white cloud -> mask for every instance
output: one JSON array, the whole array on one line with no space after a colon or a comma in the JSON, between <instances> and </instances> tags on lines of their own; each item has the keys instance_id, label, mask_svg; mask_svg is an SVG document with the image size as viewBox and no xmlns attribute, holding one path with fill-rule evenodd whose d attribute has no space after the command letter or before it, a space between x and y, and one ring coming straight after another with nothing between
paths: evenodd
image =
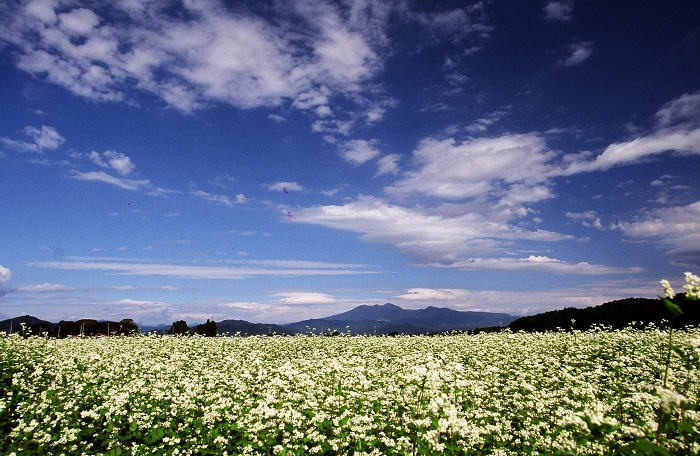
<instances>
[{"instance_id":1,"label":"white cloud","mask_svg":"<svg viewBox=\"0 0 700 456\"><path fill-rule=\"evenodd\" d=\"M500 137L488 138L481 138L472 142L459 143L452 139L427 138L421 142L413 153L413 160L419 166L417 170L406 172L403 178L386 188L387 194L397 196L421 194L432 197L449 200L458 200L486 195L492 192L501 193L510 189L515 184L524 184L534 186L546 181L552 166L549 162L556 155L550 151L542 138L534 134L508 134ZM521 192L525 189L521 185L516 189ZM533 194L539 200L542 196Z\"/></svg>"},{"instance_id":2,"label":"white cloud","mask_svg":"<svg viewBox=\"0 0 700 456\"><path fill-rule=\"evenodd\" d=\"M401 157L399 154L389 154L384 156L377 160L377 165L378 169L375 177L389 174L394 176L398 174L399 170L398 163Z\"/></svg>"},{"instance_id":3,"label":"white cloud","mask_svg":"<svg viewBox=\"0 0 700 456\"><path fill-rule=\"evenodd\" d=\"M658 293L654 287L642 282L637 283L626 277L623 281L597 281L596 285L587 284L577 288L556 288L530 291L524 290L512 291L500 289L410 288L390 298L392 303L405 307L424 307L428 305L439 307L449 307L456 310L471 311L503 312L513 315L528 315L568 307L576 307L581 308L595 306L618 299L641 295L652 297Z\"/></svg>"},{"instance_id":4,"label":"white cloud","mask_svg":"<svg viewBox=\"0 0 700 456\"><path fill-rule=\"evenodd\" d=\"M30 285L14 288L13 291L17 292L26 293L38 293L61 292L70 292L75 290L74 288L64 285L59 284L43 283L44 284Z\"/></svg>"},{"instance_id":5,"label":"white cloud","mask_svg":"<svg viewBox=\"0 0 700 456\"><path fill-rule=\"evenodd\" d=\"M567 66L575 66L581 64L591 56L593 51L593 42L588 41L570 45L568 48L568 56L561 63L562 65Z\"/></svg>"},{"instance_id":6,"label":"white cloud","mask_svg":"<svg viewBox=\"0 0 700 456\"><path fill-rule=\"evenodd\" d=\"M472 258L454 263L452 267L464 270L512 271L541 272L561 274L596 275L626 273L638 273L644 270L638 267L628 268L619 268L593 264L585 262L574 263L543 256L532 255L526 258Z\"/></svg>"},{"instance_id":7,"label":"white cloud","mask_svg":"<svg viewBox=\"0 0 700 456\"><path fill-rule=\"evenodd\" d=\"M177 278L199 280L240 280L248 277L263 276L280 276L285 277L366 274L374 272L354 267L335 266L323 267L309 266L302 263L296 264L288 264L284 263L262 267L201 266L158 263L147 263L136 260L126 262L122 260L95 259L91 261L76 260L30 263L31 266L70 271L106 271L121 275L142 275L149 276L153 275Z\"/></svg>"},{"instance_id":8,"label":"white cloud","mask_svg":"<svg viewBox=\"0 0 700 456\"><path fill-rule=\"evenodd\" d=\"M73 170L70 175L71 178L84 181L94 181L106 183L127 190L138 190L142 189L151 183L147 180L133 180L114 177L102 171L81 172Z\"/></svg>"},{"instance_id":9,"label":"white cloud","mask_svg":"<svg viewBox=\"0 0 700 456\"><path fill-rule=\"evenodd\" d=\"M27 126L23 129L23 133L31 139L31 142L15 140L7 137L0 138L0 142L13 149L21 151L40 153L48 149L57 149L65 140L54 127L43 125L40 128L32 126Z\"/></svg>"},{"instance_id":10,"label":"white cloud","mask_svg":"<svg viewBox=\"0 0 700 456\"><path fill-rule=\"evenodd\" d=\"M305 189L301 185L296 182L280 181L281 182L276 182L268 186L268 190L273 191L282 191L286 188L289 191L302 191Z\"/></svg>"},{"instance_id":11,"label":"white cloud","mask_svg":"<svg viewBox=\"0 0 700 456\"><path fill-rule=\"evenodd\" d=\"M277 123L282 123L287 121L288 120L284 117L276 114L269 114L267 117Z\"/></svg>"},{"instance_id":12,"label":"white cloud","mask_svg":"<svg viewBox=\"0 0 700 456\"><path fill-rule=\"evenodd\" d=\"M100 21L97 15L91 10L84 8L79 8L69 12L58 15L59 25L64 31L74 36L86 36L96 28Z\"/></svg>"},{"instance_id":13,"label":"white cloud","mask_svg":"<svg viewBox=\"0 0 700 456\"><path fill-rule=\"evenodd\" d=\"M543 8L545 16L545 20L550 20L557 21L570 22L573 18L573 1L550 1Z\"/></svg>"},{"instance_id":14,"label":"white cloud","mask_svg":"<svg viewBox=\"0 0 700 456\"><path fill-rule=\"evenodd\" d=\"M464 129L469 132L474 134L478 133L482 133L488 129L492 125L500 121L507 113L504 111L495 111L490 113L485 116L474 121Z\"/></svg>"},{"instance_id":15,"label":"white cloud","mask_svg":"<svg viewBox=\"0 0 700 456\"><path fill-rule=\"evenodd\" d=\"M324 293L314 292L284 292L272 295L278 298L274 302L291 305L310 305L334 303L338 300L330 295Z\"/></svg>"},{"instance_id":16,"label":"white cloud","mask_svg":"<svg viewBox=\"0 0 700 456\"><path fill-rule=\"evenodd\" d=\"M340 154L345 160L354 165L361 165L374 158L380 155L380 152L377 148L377 140L350 140L343 143L340 148Z\"/></svg>"},{"instance_id":17,"label":"white cloud","mask_svg":"<svg viewBox=\"0 0 700 456\"><path fill-rule=\"evenodd\" d=\"M246 202L246 197L242 194L236 195L235 201L226 195L209 193L199 190L193 190L189 193L213 204L220 205L228 207L233 207L237 204L242 204Z\"/></svg>"},{"instance_id":18,"label":"white cloud","mask_svg":"<svg viewBox=\"0 0 700 456\"><path fill-rule=\"evenodd\" d=\"M31 2L25 13L19 7L9 8L2 37L20 48L18 67L80 95L97 101L115 101L127 99L125 93L134 87L156 94L178 109L189 111L202 107L211 99L244 108L279 105L283 100L301 100L305 93L315 93L320 86L327 94L357 91L357 83L373 75L381 67L371 41L385 25L377 22L349 24L343 8L324 4L298 4L291 8L278 8L275 22L265 20L215 1L201 8L188 3L183 8L193 10L186 20L162 14L160 2L146 2L136 8L128 2L93 2L91 8L63 8L57 16L56 5L49 2ZM299 108L304 109L316 108L327 103L316 101ZM110 23L110 17L122 17L120 24Z\"/></svg>"},{"instance_id":19,"label":"white cloud","mask_svg":"<svg viewBox=\"0 0 700 456\"><path fill-rule=\"evenodd\" d=\"M568 212L565 214L567 218L577 221L581 221L582 225L588 227L592 227L601 230L605 229L603 225L602 226L601 218L597 215L595 211L587 211L585 212L576 213Z\"/></svg>"},{"instance_id":20,"label":"white cloud","mask_svg":"<svg viewBox=\"0 0 700 456\"><path fill-rule=\"evenodd\" d=\"M689 94L684 94L679 97L664 104L656 113L657 125L661 129L675 126L689 128L700 126L700 91Z\"/></svg>"},{"instance_id":21,"label":"white cloud","mask_svg":"<svg viewBox=\"0 0 700 456\"><path fill-rule=\"evenodd\" d=\"M0 265L0 284L4 283L10 280L12 274L10 269Z\"/></svg>"},{"instance_id":22,"label":"white cloud","mask_svg":"<svg viewBox=\"0 0 700 456\"><path fill-rule=\"evenodd\" d=\"M88 158L94 163L105 168L110 168L116 171L121 175L127 175L136 167L131 161L129 157L122 153L109 150L101 154L97 152L93 151L88 154Z\"/></svg>"},{"instance_id":23,"label":"white cloud","mask_svg":"<svg viewBox=\"0 0 700 456\"><path fill-rule=\"evenodd\" d=\"M636 238L648 238L657 239L668 248L667 253L673 257L679 263L700 267L700 200L687 206L669 207L645 211L635 220L628 222L621 221L613 227L619 229L627 235Z\"/></svg>"},{"instance_id":24,"label":"white cloud","mask_svg":"<svg viewBox=\"0 0 700 456\"><path fill-rule=\"evenodd\" d=\"M682 154L700 154L700 91L693 94L685 94L663 105L656 114L657 126L649 133L630 140L611 144L600 154L591 160L591 153L583 153L564 157L560 168L553 171L552 176L563 175L569 175L594 171L604 171L617 166L629 165L650 159L652 156L671 151Z\"/></svg>"},{"instance_id":25,"label":"white cloud","mask_svg":"<svg viewBox=\"0 0 700 456\"><path fill-rule=\"evenodd\" d=\"M375 197L362 197L356 201L340 206L320 206L296 210L297 222L313 224L359 233L363 241L388 244L418 264L458 267L459 262L477 256L504 253L513 242L520 240L531 240L545 242L569 240L574 237L544 230L529 231L509 224L507 220L520 216L505 207L495 210L491 204L488 210L477 205L467 206L442 206L431 211L424 208L409 208L390 204Z\"/></svg>"},{"instance_id":26,"label":"white cloud","mask_svg":"<svg viewBox=\"0 0 700 456\"><path fill-rule=\"evenodd\" d=\"M34 0L24 5L9 5L0 25L0 39L17 47L17 67L41 79L62 87L78 96L96 101L136 103L138 92L153 94L178 110L189 112L210 106L212 102L229 104L240 108L273 107L287 104L307 111L322 122L313 123L313 131L346 135L358 119L364 118L369 125L381 121L387 108L396 104L384 96L382 84L364 84L382 70L389 48L388 30L396 20L416 24L436 42L447 40L457 43L467 43L469 49L477 49L493 28L486 24L483 1L467 7L429 12L412 11L409 2L330 1L279 3L268 5L265 16L254 14L254 10L234 3L215 0L200 3L184 2L174 14L165 13L161 1L97 0L85 6L69 3L59 5L52 1ZM280 115L269 115L276 122L284 121Z\"/></svg>"}]
</instances>

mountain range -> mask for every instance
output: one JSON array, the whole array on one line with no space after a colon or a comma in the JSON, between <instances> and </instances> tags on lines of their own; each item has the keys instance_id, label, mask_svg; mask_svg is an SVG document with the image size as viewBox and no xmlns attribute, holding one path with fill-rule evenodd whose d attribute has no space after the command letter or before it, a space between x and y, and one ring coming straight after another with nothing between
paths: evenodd
<instances>
[{"instance_id":1,"label":"mountain range","mask_svg":"<svg viewBox=\"0 0 700 456\"><path fill-rule=\"evenodd\" d=\"M518 317L502 313L459 311L447 308L429 307L423 309L405 309L390 303L382 305L362 305L343 313L323 318L306 320L282 325L249 322L242 320L224 320L216 323L217 334L229 334L254 335L310 333L318 334L325 333L349 333L353 335L420 334L436 333L457 330L468 330L496 326L506 326ZM30 316L24 316L0 321L0 331L17 331L20 323L34 327L40 325L47 330L53 330L59 325ZM166 333L171 325L141 325L140 332L156 331Z\"/></svg>"},{"instance_id":2,"label":"mountain range","mask_svg":"<svg viewBox=\"0 0 700 456\"><path fill-rule=\"evenodd\" d=\"M299 322L282 325L299 333L328 333L337 332L341 333L377 335L396 334L424 334L475 329L496 326L506 326L517 318L511 315L500 313L461 311L430 306L423 309L405 309L390 303L382 305L362 305L343 313L323 318L304 320Z\"/></svg>"}]
</instances>

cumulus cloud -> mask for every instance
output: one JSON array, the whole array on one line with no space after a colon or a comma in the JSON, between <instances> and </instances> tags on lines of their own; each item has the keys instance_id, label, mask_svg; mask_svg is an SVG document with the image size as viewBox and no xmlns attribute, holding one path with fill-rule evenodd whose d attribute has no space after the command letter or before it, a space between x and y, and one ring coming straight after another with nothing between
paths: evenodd
<instances>
[{"instance_id":1,"label":"cumulus cloud","mask_svg":"<svg viewBox=\"0 0 700 456\"><path fill-rule=\"evenodd\" d=\"M0 142L8 147L19 151L41 153L45 150L50 150L57 149L65 140L54 127L43 125L41 127L27 126L22 130L25 136L29 137L31 141L24 141L16 140L6 137L0 138Z\"/></svg>"},{"instance_id":2,"label":"cumulus cloud","mask_svg":"<svg viewBox=\"0 0 700 456\"><path fill-rule=\"evenodd\" d=\"M305 1L267 5L275 11L259 16L250 8L218 0L180 3L176 12L163 0L143 2L98 0L86 5L35 0L25 0L7 5L0 23L0 39L16 48L17 68L92 101L134 103L138 93L152 93L168 105L186 113L220 102L244 109L287 105L309 112L318 122L313 123L313 131L345 135L361 117L370 124L383 120L386 109L396 103L385 97L380 84L365 85L384 67L392 21L398 20L415 24L435 41L447 40L477 48L493 29L486 22L483 2L467 7L418 12L405 0L386 2L355 2ZM284 121L280 115L269 115L276 122Z\"/></svg>"},{"instance_id":3,"label":"cumulus cloud","mask_svg":"<svg viewBox=\"0 0 700 456\"><path fill-rule=\"evenodd\" d=\"M380 155L380 152L377 148L377 140L350 140L345 142L341 145L340 152L341 155L345 160L354 165L361 165L374 158Z\"/></svg>"},{"instance_id":4,"label":"cumulus cloud","mask_svg":"<svg viewBox=\"0 0 700 456\"><path fill-rule=\"evenodd\" d=\"M0 284L4 283L10 280L12 274L10 269L0 265Z\"/></svg>"},{"instance_id":5,"label":"cumulus cloud","mask_svg":"<svg viewBox=\"0 0 700 456\"><path fill-rule=\"evenodd\" d=\"M472 142L458 142L452 138L447 139L429 138L424 139L413 153L413 160L417 165L417 169L405 173L403 177L386 189L387 194L394 196L403 196L417 194L448 200L457 200L506 191L515 184L538 185L546 180L553 165L549 163L555 156L555 152L550 151L542 138L535 134L508 134L499 137L489 138L481 138ZM537 200L543 199L533 191L532 196ZM516 190L520 193L525 189L521 186Z\"/></svg>"},{"instance_id":6,"label":"cumulus cloud","mask_svg":"<svg viewBox=\"0 0 700 456\"><path fill-rule=\"evenodd\" d=\"M122 153L109 150L101 154L95 151L93 151L88 154L88 158L94 163L105 168L111 168L121 175L127 175L136 167L131 161L129 157Z\"/></svg>"}]
</instances>

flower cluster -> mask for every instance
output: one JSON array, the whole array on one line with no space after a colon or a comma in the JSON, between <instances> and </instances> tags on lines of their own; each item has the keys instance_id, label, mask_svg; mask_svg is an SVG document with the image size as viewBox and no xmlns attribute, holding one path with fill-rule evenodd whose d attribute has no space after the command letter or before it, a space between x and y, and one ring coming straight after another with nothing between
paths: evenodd
<instances>
[{"instance_id":1,"label":"flower cluster","mask_svg":"<svg viewBox=\"0 0 700 456\"><path fill-rule=\"evenodd\" d=\"M700 300L700 277L689 272L685 272L685 277L686 283L683 287L686 299L691 300ZM669 299L673 299L676 293L671 286L668 280L664 279L660 281L665 293L665 294Z\"/></svg>"},{"instance_id":2,"label":"flower cluster","mask_svg":"<svg viewBox=\"0 0 700 456\"><path fill-rule=\"evenodd\" d=\"M486 454L609 454L623 452L625 446L658 433L658 409L672 418L678 416L680 406L699 403L700 387L697 371L679 358L672 358L666 388L658 389L666 360L661 349L668 331L656 328L607 331L598 328L585 332L460 334L447 336L353 337L124 337L54 340L14 335L0 338L0 454L77 454L136 455L161 454L283 455ZM680 448L700 451L700 414L686 410L683 415L685 434L665 430L658 443L672 452ZM677 339L689 347L700 339L698 328L676 333Z\"/></svg>"}]
</instances>

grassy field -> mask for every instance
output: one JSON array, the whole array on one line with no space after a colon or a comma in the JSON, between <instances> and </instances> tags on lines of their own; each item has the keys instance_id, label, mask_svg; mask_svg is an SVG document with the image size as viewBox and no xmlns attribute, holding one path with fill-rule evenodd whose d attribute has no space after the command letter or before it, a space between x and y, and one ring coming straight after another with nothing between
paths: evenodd
<instances>
[{"instance_id":1,"label":"grassy field","mask_svg":"<svg viewBox=\"0 0 700 456\"><path fill-rule=\"evenodd\" d=\"M700 330L674 331L669 352L669 331L651 328L641 330L534 333L501 333L428 337L176 337L135 336L94 339L61 339L0 337L0 454L283 454L648 454L700 454L700 431L698 366Z\"/></svg>"}]
</instances>

